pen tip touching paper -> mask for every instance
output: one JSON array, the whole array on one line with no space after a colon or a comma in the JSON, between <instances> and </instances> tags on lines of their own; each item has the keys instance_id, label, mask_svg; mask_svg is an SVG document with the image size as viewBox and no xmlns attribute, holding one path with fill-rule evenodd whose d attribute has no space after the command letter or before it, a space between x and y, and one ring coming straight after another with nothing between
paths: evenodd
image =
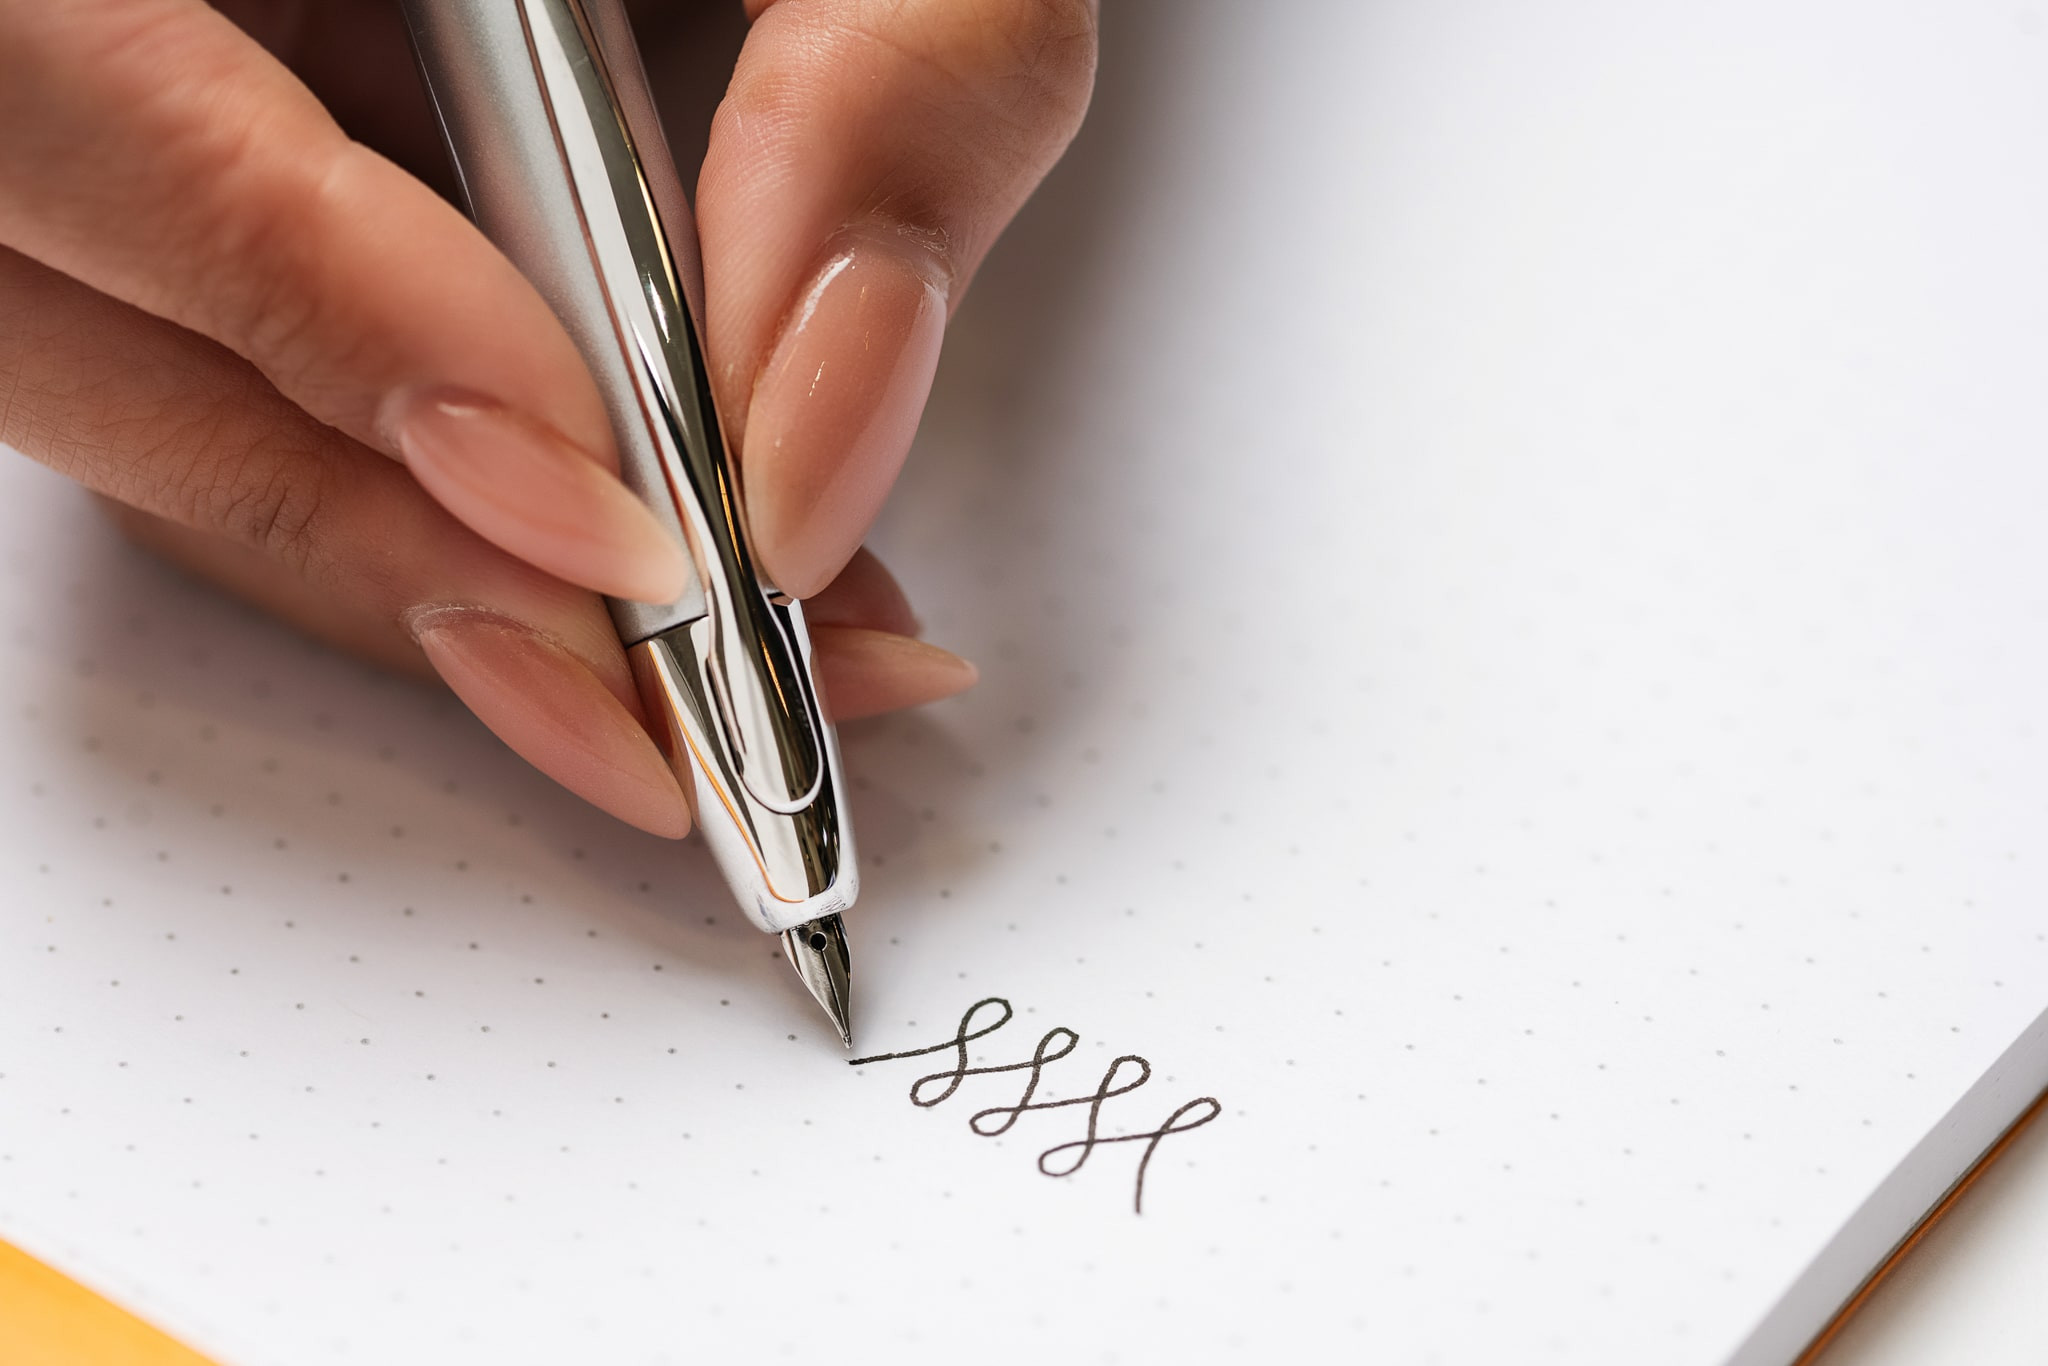
<instances>
[{"instance_id":1,"label":"pen tip touching paper","mask_svg":"<svg viewBox=\"0 0 2048 1366\"><path fill-rule=\"evenodd\" d=\"M850 959L843 920L837 913L806 922L781 933L784 951L806 989L826 1012L846 1047L851 1050L849 977Z\"/></svg>"}]
</instances>

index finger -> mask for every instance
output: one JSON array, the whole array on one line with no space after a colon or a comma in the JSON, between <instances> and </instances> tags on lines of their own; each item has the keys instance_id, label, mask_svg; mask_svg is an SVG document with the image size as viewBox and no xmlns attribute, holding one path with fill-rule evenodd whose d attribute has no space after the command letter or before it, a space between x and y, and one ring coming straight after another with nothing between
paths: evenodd
<instances>
[{"instance_id":1,"label":"index finger","mask_svg":"<svg viewBox=\"0 0 2048 1366\"><path fill-rule=\"evenodd\" d=\"M319 420L406 462L428 492L485 539L559 577L620 596L667 602L689 575L686 556L620 482L603 404L569 337L530 283L451 206L385 159L347 138L309 91L252 40L200 0L81 0L75 3L0 7L0 242L120 299L217 340L254 362L281 392Z\"/></svg>"}]
</instances>

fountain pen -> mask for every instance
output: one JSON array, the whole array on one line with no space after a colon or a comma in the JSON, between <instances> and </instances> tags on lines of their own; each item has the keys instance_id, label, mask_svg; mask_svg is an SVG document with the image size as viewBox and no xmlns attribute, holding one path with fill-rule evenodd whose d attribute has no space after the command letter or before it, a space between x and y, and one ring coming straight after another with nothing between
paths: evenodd
<instances>
[{"instance_id":1,"label":"fountain pen","mask_svg":"<svg viewBox=\"0 0 2048 1366\"><path fill-rule=\"evenodd\" d=\"M858 896L858 874L836 736L821 711L802 606L763 581L749 544L739 486L714 406L701 343L702 285L694 222L659 122L622 0L404 0L414 47L471 216L553 307L582 353L606 403L625 481L688 550L695 576L682 597L670 603L609 602L653 729L691 806L695 821L742 910L763 931L779 934L790 963L850 1049L849 958L842 914Z\"/></svg>"}]
</instances>

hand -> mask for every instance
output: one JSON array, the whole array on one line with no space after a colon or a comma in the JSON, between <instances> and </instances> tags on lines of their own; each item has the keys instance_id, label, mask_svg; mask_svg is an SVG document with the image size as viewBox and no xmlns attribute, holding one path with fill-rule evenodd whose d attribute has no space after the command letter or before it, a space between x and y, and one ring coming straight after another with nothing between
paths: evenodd
<instances>
[{"instance_id":1,"label":"hand","mask_svg":"<svg viewBox=\"0 0 2048 1366\"><path fill-rule=\"evenodd\" d=\"M597 594L668 601L687 574L686 558L624 489L598 394L563 330L535 292L459 212L401 164L435 175L437 140L391 0L247 0L218 10L196 0L0 0L0 438L108 497L132 537L325 638L399 668L436 672L507 744L574 791L633 825L679 837L690 819L679 789L643 727L627 666ZM746 0L750 28L713 127L696 197L706 279L708 356L728 430L736 437L755 544L777 586L810 601L822 688L842 719L946 696L973 682L971 665L913 638L915 622L891 576L859 546L903 459L929 389L945 323L985 251L1076 130L1093 82L1095 14L1091 0ZM643 5L652 70L697 6Z\"/></svg>"}]
</instances>

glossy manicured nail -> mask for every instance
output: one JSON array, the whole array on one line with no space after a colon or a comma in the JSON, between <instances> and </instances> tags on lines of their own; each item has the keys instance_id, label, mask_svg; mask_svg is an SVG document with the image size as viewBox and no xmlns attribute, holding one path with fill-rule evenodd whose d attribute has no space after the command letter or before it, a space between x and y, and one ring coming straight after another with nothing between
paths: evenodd
<instances>
[{"instance_id":1,"label":"glossy manicured nail","mask_svg":"<svg viewBox=\"0 0 2048 1366\"><path fill-rule=\"evenodd\" d=\"M825 264L800 298L753 392L742 452L750 532L769 576L779 589L807 598L826 586L859 546L903 463L933 381L945 323L946 300L933 259L915 243L879 236L855 238Z\"/></svg>"},{"instance_id":2,"label":"glossy manicured nail","mask_svg":"<svg viewBox=\"0 0 2048 1366\"><path fill-rule=\"evenodd\" d=\"M940 648L907 636L864 628L827 626L812 630L818 679L825 709L834 721L844 721L930 702L965 691L978 681L978 671L971 662Z\"/></svg>"},{"instance_id":3,"label":"glossy manicured nail","mask_svg":"<svg viewBox=\"0 0 2048 1366\"><path fill-rule=\"evenodd\" d=\"M553 431L484 398L439 390L404 393L388 402L381 419L386 434L422 487L462 522L495 545L559 578L618 597L661 604L680 596L691 572L687 555L612 471Z\"/></svg>"},{"instance_id":4,"label":"glossy manicured nail","mask_svg":"<svg viewBox=\"0 0 2048 1366\"><path fill-rule=\"evenodd\" d=\"M464 607L423 609L408 622L431 665L460 699L509 747L574 793L625 822L658 835L678 839L689 831L690 817L684 797L665 759L633 716L580 659L534 630L488 610Z\"/></svg>"}]
</instances>

